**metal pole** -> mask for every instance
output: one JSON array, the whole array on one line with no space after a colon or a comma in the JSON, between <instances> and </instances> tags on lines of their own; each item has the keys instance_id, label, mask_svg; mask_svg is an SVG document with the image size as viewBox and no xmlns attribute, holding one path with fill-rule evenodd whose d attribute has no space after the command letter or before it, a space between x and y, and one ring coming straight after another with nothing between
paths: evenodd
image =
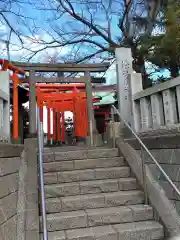
<instances>
[{"instance_id":1,"label":"metal pole","mask_svg":"<svg viewBox=\"0 0 180 240\"><path fill-rule=\"evenodd\" d=\"M113 141L113 148L115 148L115 140L116 142L115 135L115 123L114 116L114 112L113 108L111 108L111 112L112 126L112 133L113 137L112 135Z\"/></svg>"},{"instance_id":2,"label":"metal pole","mask_svg":"<svg viewBox=\"0 0 180 240\"><path fill-rule=\"evenodd\" d=\"M40 177L40 181L41 199L42 216L43 232L43 238L44 240L48 240L47 226L46 211L45 197L44 180L43 163L43 152L44 148L43 137L43 124L44 123L40 122L40 111L38 107L37 110L37 114L38 132L38 137L39 155L39 161Z\"/></svg>"},{"instance_id":3,"label":"metal pole","mask_svg":"<svg viewBox=\"0 0 180 240\"><path fill-rule=\"evenodd\" d=\"M143 183L144 191L145 205L148 205L148 194L147 190L146 177L146 168L144 160L145 161L143 149L141 146L141 152L142 166L142 179Z\"/></svg>"}]
</instances>

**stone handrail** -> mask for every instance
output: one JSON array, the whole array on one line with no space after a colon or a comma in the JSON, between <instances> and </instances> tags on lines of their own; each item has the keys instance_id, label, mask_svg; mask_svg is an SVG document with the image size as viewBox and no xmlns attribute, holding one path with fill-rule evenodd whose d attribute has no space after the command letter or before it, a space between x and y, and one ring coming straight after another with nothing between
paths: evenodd
<instances>
[{"instance_id":1,"label":"stone handrail","mask_svg":"<svg viewBox=\"0 0 180 240\"><path fill-rule=\"evenodd\" d=\"M151 87L144 90L133 95L133 100L137 100L144 97L152 95L156 93L162 92L162 91L176 87L180 85L180 77L177 77L177 78L167 81L163 83L157 84Z\"/></svg>"},{"instance_id":2,"label":"stone handrail","mask_svg":"<svg viewBox=\"0 0 180 240\"><path fill-rule=\"evenodd\" d=\"M117 97L119 105L118 107L122 117L125 120L131 125L136 132L140 133L144 132L146 135L148 130L154 134L154 130L159 130L155 133L162 132L177 131L178 128L180 128L180 77L177 78L154 86L143 91L142 84L142 77L140 73L135 73L133 70L133 60L132 53L130 48L117 48L115 52L116 59L117 79Z\"/></svg>"},{"instance_id":3,"label":"stone handrail","mask_svg":"<svg viewBox=\"0 0 180 240\"><path fill-rule=\"evenodd\" d=\"M176 129L180 127L180 77L176 78L160 84L154 85L153 87L143 90L142 89L142 84L139 84L139 89L132 89L132 111L133 115L134 127L137 132L144 132L148 131L161 129L170 130ZM135 77L131 76L131 85L136 83L132 82Z\"/></svg>"}]
</instances>

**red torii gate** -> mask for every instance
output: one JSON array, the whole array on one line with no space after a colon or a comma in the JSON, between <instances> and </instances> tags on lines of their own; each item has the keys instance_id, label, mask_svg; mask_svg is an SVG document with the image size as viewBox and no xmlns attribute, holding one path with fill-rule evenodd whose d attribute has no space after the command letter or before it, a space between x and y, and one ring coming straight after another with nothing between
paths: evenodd
<instances>
[{"instance_id":1,"label":"red torii gate","mask_svg":"<svg viewBox=\"0 0 180 240\"><path fill-rule=\"evenodd\" d=\"M12 137L15 142L18 142L19 138L19 121L18 98L19 100L18 93L18 85L21 84L21 80L18 75L20 75L23 77L24 77L26 72L10 63L9 62L9 61L4 59L0 59L0 64L1 66L0 71L8 71L8 70L12 71L12 76L10 73L9 76L11 81L12 79L13 83L13 119L13 132Z\"/></svg>"},{"instance_id":2,"label":"red torii gate","mask_svg":"<svg viewBox=\"0 0 180 240\"><path fill-rule=\"evenodd\" d=\"M13 92L12 96L13 114L13 131L12 138L16 141L20 140L19 139L19 113L18 98L19 100L18 91L18 87L23 81L25 77L25 71L22 69L17 67L10 63L6 60L2 59L0 59L0 67L1 65L0 71L8 71L8 70L12 71L12 74L10 74L10 78L13 82ZM84 83L78 84L44 84L40 83L42 84L36 84L37 86L41 86L41 90L44 92L51 93L59 91L59 87L62 88L60 92L65 91L65 92L70 91L85 93L85 85ZM92 100L94 101L92 102L99 101L99 99L97 98ZM21 75L22 79L18 76ZM85 101L86 97L84 97ZM80 97L79 100L80 102ZM82 97L81 100L83 99Z\"/></svg>"},{"instance_id":3,"label":"red torii gate","mask_svg":"<svg viewBox=\"0 0 180 240\"><path fill-rule=\"evenodd\" d=\"M52 141L51 140L51 120L50 113L52 108L53 112L53 140L56 144L56 142L65 142L65 126L64 111L70 111L74 113L75 132L75 136L84 138L88 136L88 118L86 98L85 88L85 84L36 84L37 102L40 109L40 118L43 123L43 106L47 106L47 124L48 142ZM93 102L99 101L99 99L94 97ZM61 125L60 122L60 117L61 119Z\"/></svg>"}]
</instances>

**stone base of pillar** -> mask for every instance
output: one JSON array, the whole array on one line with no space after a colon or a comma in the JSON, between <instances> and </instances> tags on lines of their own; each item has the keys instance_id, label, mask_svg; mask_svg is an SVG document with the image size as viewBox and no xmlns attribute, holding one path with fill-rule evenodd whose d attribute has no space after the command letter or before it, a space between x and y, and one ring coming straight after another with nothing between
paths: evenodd
<instances>
[{"instance_id":1,"label":"stone base of pillar","mask_svg":"<svg viewBox=\"0 0 180 240\"><path fill-rule=\"evenodd\" d=\"M98 147L98 146L102 146L104 144L102 139L102 135L98 133L94 133L93 136L93 146ZM89 135L86 139L86 144L87 146L91 146L91 143Z\"/></svg>"},{"instance_id":2,"label":"stone base of pillar","mask_svg":"<svg viewBox=\"0 0 180 240\"><path fill-rule=\"evenodd\" d=\"M104 144L102 139L102 135L98 133L94 134L93 135L94 146L102 146Z\"/></svg>"},{"instance_id":3,"label":"stone base of pillar","mask_svg":"<svg viewBox=\"0 0 180 240\"><path fill-rule=\"evenodd\" d=\"M37 138L37 134L35 133L29 133L27 138Z\"/></svg>"},{"instance_id":4,"label":"stone base of pillar","mask_svg":"<svg viewBox=\"0 0 180 240\"><path fill-rule=\"evenodd\" d=\"M13 139L11 140L12 144L22 144L20 137L19 139Z\"/></svg>"},{"instance_id":5,"label":"stone base of pillar","mask_svg":"<svg viewBox=\"0 0 180 240\"><path fill-rule=\"evenodd\" d=\"M76 142L85 142L86 140L86 138L84 137L78 137L80 136L76 137Z\"/></svg>"},{"instance_id":6,"label":"stone base of pillar","mask_svg":"<svg viewBox=\"0 0 180 240\"><path fill-rule=\"evenodd\" d=\"M57 141L53 141L52 145L59 146L65 144L65 142ZM49 145L51 145L51 142L49 142Z\"/></svg>"},{"instance_id":7,"label":"stone base of pillar","mask_svg":"<svg viewBox=\"0 0 180 240\"><path fill-rule=\"evenodd\" d=\"M109 137L108 133L107 132L102 134L103 143L106 144L108 143Z\"/></svg>"},{"instance_id":8,"label":"stone base of pillar","mask_svg":"<svg viewBox=\"0 0 180 240\"><path fill-rule=\"evenodd\" d=\"M79 146L84 146L86 142L86 138L82 137L76 137L76 145Z\"/></svg>"},{"instance_id":9,"label":"stone base of pillar","mask_svg":"<svg viewBox=\"0 0 180 240\"><path fill-rule=\"evenodd\" d=\"M78 147L82 146L82 147L86 146L85 142L76 142L76 146L80 146Z\"/></svg>"},{"instance_id":10,"label":"stone base of pillar","mask_svg":"<svg viewBox=\"0 0 180 240\"><path fill-rule=\"evenodd\" d=\"M120 136L124 139L126 139L134 137L134 136L127 126L125 124L121 123L120 132Z\"/></svg>"}]
</instances>

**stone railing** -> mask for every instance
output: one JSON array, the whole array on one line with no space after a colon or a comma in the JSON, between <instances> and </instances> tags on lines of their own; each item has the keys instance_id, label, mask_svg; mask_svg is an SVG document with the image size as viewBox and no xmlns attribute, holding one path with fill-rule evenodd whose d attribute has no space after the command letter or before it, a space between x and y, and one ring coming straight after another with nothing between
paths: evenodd
<instances>
[{"instance_id":1,"label":"stone railing","mask_svg":"<svg viewBox=\"0 0 180 240\"><path fill-rule=\"evenodd\" d=\"M117 95L119 106L118 106L121 117L129 123L138 133L157 130L161 129L166 130L175 130L177 133L177 130L180 126L180 77L171 80L154 86L143 91L142 84L142 78L141 74L133 72L133 60L132 56L131 49L127 48L117 48L115 52L116 57L117 73Z\"/></svg>"},{"instance_id":2,"label":"stone railing","mask_svg":"<svg viewBox=\"0 0 180 240\"><path fill-rule=\"evenodd\" d=\"M160 84L157 84L152 87L142 91L142 83L141 76L137 74L131 74L130 78L132 89L131 88L132 104L132 111L133 121L134 127L137 132L145 132L149 131L162 129L163 130L171 130L176 129L176 132L180 126L180 77L171 80Z\"/></svg>"}]
</instances>

